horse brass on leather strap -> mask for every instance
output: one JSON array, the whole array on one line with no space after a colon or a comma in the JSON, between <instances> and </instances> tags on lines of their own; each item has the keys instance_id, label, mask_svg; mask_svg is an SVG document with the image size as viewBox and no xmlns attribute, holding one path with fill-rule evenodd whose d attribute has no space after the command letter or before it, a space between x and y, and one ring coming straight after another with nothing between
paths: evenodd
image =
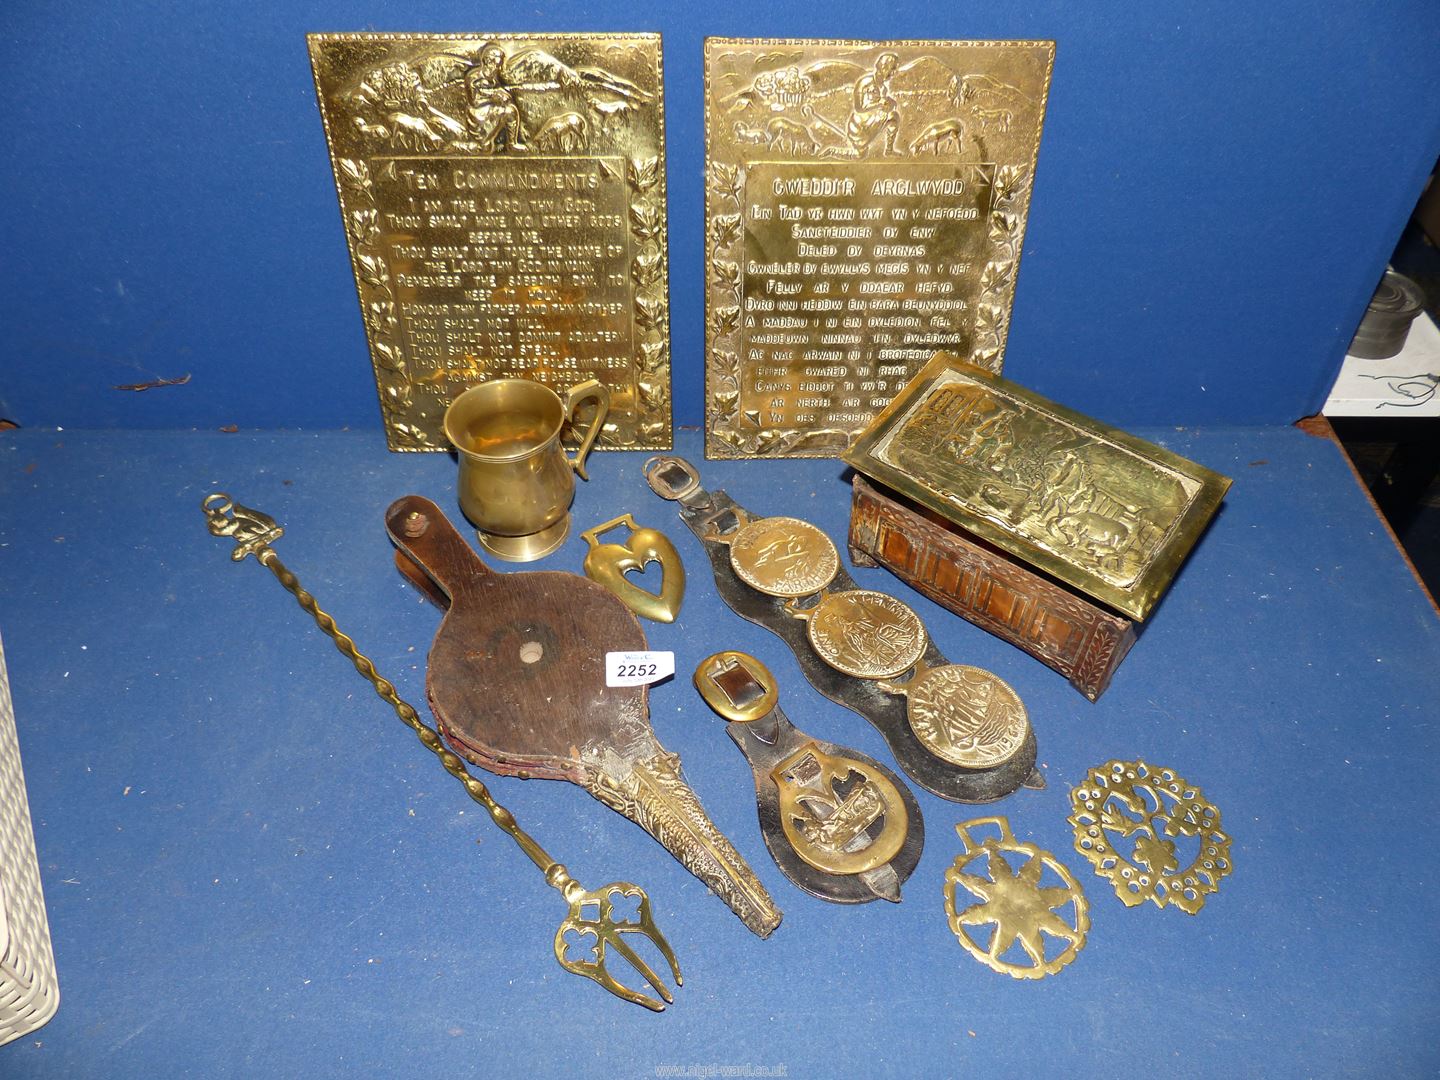
<instances>
[{"instance_id":1,"label":"horse brass on leather strap","mask_svg":"<svg viewBox=\"0 0 1440 1080\"><path fill-rule=\"evenodd\" d=\"M613 448L667 448L671 442L665 170L659 35L651 34L311 34L310 54L390 449L444 451L442 418L450 399L471 385L497 377L528 377L558 390L593 377L609 389L612 405L598 446Z\"/></svg>"},{"instance_id":2,"label":"horse brass on leather strap","mask_svg":"<svg viewBox=\"0 0 1440 1080\"><path fill-rule=\"evenodd\" d=\"M846 590L827 594L813 608L803 608L793 603L786 605L787 612L806 621L808 642L823 661L837 670L857 678L884 679L902 674L919 662L926 649L928 638L921 619L908 605L890 595L870 590Z\"/></svg>"},{"instance_id":3,"label":"horse brass on leather strap","mask_svg":"<svg viewBox=\"0 0 1440 1080\"><path fill-rule=\"evenodd\" d=\"M923 840L923 819L913 796L884 766L856 751L819 740L797 729L780 706L774 675L756 657L729 649L704 659L696 669L693 680L703 699L728 722L727 732L748 760L754 776L761 829L776 864L799 888L835 903L864 903L876 899L900 902L900 887L917 865Z\"/></svg>"},{"instance_id":4,"label":"horse brass on leather strap","mask_svg":"<svg viewBox=\"0 0 1440 1080\"><path fill-rule=\"evenodd\" d=\"M989 671L969 665L947 664L931 668L921 664L908 682L901 684L881 682L881 690L907 696L907 718L918 739L935 755L958 766L974 769L994 767L1010 759L1023 746L1030 731L1027 709L1013 688Z\"/></svg>"},{"instance_id":5,"label":"horse brass on leather strap","mask_svg":"<svg viewBox=\"0 0 1440 1080\"><path fill-rule=\"evenodd\" d=\"M885 775L854 759L825 753L812 740L774 768L769 775L778 788L782 827L786 837L806 864L831 874L856 874L875 869L891 861L904 845L907 828L907 811L896 787ZM853 780L852 788L843 796L836 791L839 781ZM869 833L877 822L884 822L878 836L872 838Z\"/></svg>"},{"instance_id":6,"label":"horse brass on leather strap","mask_svg":"<svg viewBox=\"0 0 1440 1080\"><path fill-rule=\"evenodd\" d=\"M810 595L826 587L839 571L839 555L833 541L819 529L809 523L790 517L751 518L739 511L733 511L738 528L729 532L708 531L703 538L729 545L732 569L750 587L768 595L780 597L797 597Z\"/></svg>"}]
</instances>

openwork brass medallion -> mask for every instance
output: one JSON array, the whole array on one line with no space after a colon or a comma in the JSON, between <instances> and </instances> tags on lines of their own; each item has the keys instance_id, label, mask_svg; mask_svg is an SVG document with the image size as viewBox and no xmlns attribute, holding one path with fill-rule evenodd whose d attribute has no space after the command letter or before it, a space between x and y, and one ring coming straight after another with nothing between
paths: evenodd
<instances>
[{"instance_id":1,"label":"openwork brass medallion","mask_svg":"<svg viewBox=\"0 0 1440 1080\"><path fill-rule=\"evenodd\" d=\"M1076 849L1089 860L1098 874L1109 881L1126 906L1136 906L1148 900L1160 907L1175 906L1192 915L1200 911L1208 895L1217 891L1221 880L1231 872L1230 837L1220 829L1220 811L1205 798L1202 791L1171 770L1139 762L1111 761L1090 771L1085 780L1071 792L1072 813L1068 819L1073 826Z\"/></svg>"},{"instance_id":2,"label":"openwork brass medallion","mask_svg":"<svg viewBox=\"0 0 1440 1080\"><path fill-rule=\"evenodd\" d=\"M790 613L807 621L807 636L812 647L821 659L835 669L857 678L881 679L898 675L915 666L925 652L927 637L923 624L913 609L894 597L871 590L849 590L825 595L817 605L808 609L786 606Z\"/></svg>"},{"instance_id":3,"label":"openwork brass medallion","mask_svg":"<svg viewBox=\"0 0 1440 1080\"><path fill-rule=\"evenodd\" d=\"M660 38L654 35L311 34L310 54L391 450L445 450L441 420L449 400L471 385L497 377L520 376L560 389L591 377L608 386L612 401L600 447L663 448L671 445L666 208Z\"/></svg>"},{"instance_id":4,"label":"openwork brass medallion","mask_svg":"<svg viewBox=\"0 0 1440 1080\"><path fill-rule=\"evenodd\" d=\"M858 874L875 869L891 861L904 845L907 833L907 813L897 788L884 774L854 759L827 754L811 741L773 769L770 776L778 787L781 824L787 839L806 863L829 874Z\"/></svg>"},{"instance_id":5,"label":"openwork brass medallion","mask_svg":"<svg viewBox=\"0 0 1440 1080\"><path fill-rule=\"evenodd\" d=\"M882 684L883 689L908 695L908 720L915 734L930 751L945 760L967 768L988 768L1009 760L1024 744L1029 731L1028 713L1015 690L989 671L968 665L947 665L921 669L911 681L902 685Z\"/></svg>"},{"instance_id":6,"label":"openwork brass medallion","mask_svg":"<svg viewBox=\"0 0 1440 1080\"><path fill-rule=\"evenodd\" d=\"M944 347L998 372L1002 364L1054 52L1052 42L767 40L710 38L705 47L707 270L707 455L713 457L836 456L936 350Z\"/></svg>"},{"instance_id":7,"label":"openwork brass medallion","mask_svg":"<svg viewBox=\"0 0 1440 1080\"><path fill-rule=\"evenodd\" d=\"M946 910L951 929L967 952L994 970L1019 979L1035 979L1054 974L1074 960L1084 945L1090 924L1087 899L1071 872L1050 853L1014 838L1006 817L973 819L955 827L965 848L946 872L944 890ZM997 829L999 835L980 840L972 834L979 829Z\"/></svg>"},{"instance_id":8,"label":"openwork brass medallion","mask_svg":"<svg viewBox=\"0 0 1440 1080\"><path fill-rule=\"evenodd\" d=\"M1135 619L1143 620L1167 587L1228 489L1229 479L1166 450L1074 412L950 354L939 353L870 426L844 458L858 470L1001 548Z\"/></svg>"},{"instance_id":9,"label":"openwork brass medallion","mask_svg":"<svg viewBox=\"0 0 1440 1080\"><path fill-rule=\"evenodd\" d=\"M810 595L824 588L835 576L839 569L839 556L835 545L825 533L809 523L789 517L771 517L751 521L729 540L732 567L739 578L754 589L772 596L793 597Z\"/></svg>"}]
</instances>

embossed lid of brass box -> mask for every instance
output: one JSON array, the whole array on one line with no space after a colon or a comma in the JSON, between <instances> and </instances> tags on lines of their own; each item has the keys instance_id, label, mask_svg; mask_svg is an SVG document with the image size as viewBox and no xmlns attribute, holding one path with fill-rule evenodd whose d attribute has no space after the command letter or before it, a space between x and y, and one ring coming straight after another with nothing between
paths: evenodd
<instances>
[{"instance_id":1,"label":"embossed lid of brass box","mask_svg":"<svg viewBox=\"0 0 1440 1080\"><path fill-rule=\"evenodd\" d=\"M948 353L939 353L874 421L843 458L856 469L1012 555L1139 621L1144 619L1162 595L1220 503L1231 481L1210 469L1054 403Z\"/></svg>"},{"instance_id":2,"label":"embossed lid of brass box","mask_svg":"<svg viewBox=\"0 0 1440 1080\"><path fill-rule=\"evenodd\" d=\"M559 391L592 377L610 389L611 405L598 447L663 449L671 446L666 207L660 37L655 34L347 34L310 34L310 54L390 449L448 450L441 422L448 402L469 386L497 377L529 377Z\"/></svg>"}]
</instances>

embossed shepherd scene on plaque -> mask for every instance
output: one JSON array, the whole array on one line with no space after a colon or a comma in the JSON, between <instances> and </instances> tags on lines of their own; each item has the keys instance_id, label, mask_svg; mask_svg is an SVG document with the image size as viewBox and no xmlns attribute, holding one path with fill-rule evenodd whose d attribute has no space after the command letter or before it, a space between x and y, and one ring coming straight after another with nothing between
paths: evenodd
<instances>
[{"instance_id":1,"label":"embossed shepherd scene on plaque","mask_svg":"<svg viewBox=\"0 0 1440 1080\"><path fill-rule=\"evenodd\" d=\"M445 450L442 418L450 401L468 387L492 378L520 376L560 390L592 377L609 387L611 406L598 446L668 449L671 432L665 177L660 41L659 35L513 35L316 34L309 37L311 59L390 449Z\"/></svg>"},{"instance_id":2,"label":"embossed shepherd scene on plaque","mask_svg":"<svg viewBox=\"0 0 1440 1080\"><path fill-rule=\"evenodd\" d=\"M707 169L707 456L714 457L838 456L938 349L995 372L1001 370L1054 54L1052 42L750 40L711 38L705 48Z\"/></svg>"}]
</instances>

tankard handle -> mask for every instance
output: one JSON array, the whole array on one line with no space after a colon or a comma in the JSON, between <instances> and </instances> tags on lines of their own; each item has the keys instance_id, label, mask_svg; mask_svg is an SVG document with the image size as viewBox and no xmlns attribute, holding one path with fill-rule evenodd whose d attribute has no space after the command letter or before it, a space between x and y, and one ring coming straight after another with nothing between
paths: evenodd
<instances>
[{"instance_id":1,"label":"tankard handle","mask_svg":"<svg viewBox=\"0 0 1440 1080\"><path fill-rule=\"evenodd\" d=\"M607 387L597 380L591 379L580 383L569 389L565 396L566 421L573 423L577 407L586 400L594 399L597 404L596 414L585 433L573 458L567 459L575 472L582 480L588 480L585 463L587 457L603 427L610 405L610 393Z\"/></svg>"}]
</instances>

